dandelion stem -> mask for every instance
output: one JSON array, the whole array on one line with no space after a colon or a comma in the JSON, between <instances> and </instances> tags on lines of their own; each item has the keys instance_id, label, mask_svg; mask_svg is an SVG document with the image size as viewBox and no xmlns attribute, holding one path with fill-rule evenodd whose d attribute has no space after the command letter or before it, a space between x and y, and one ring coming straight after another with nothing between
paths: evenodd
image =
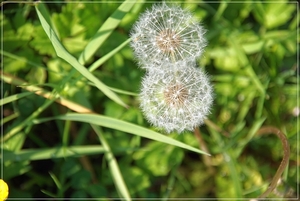
<instances>
[{"instance_id":1,"label":"dandelion stem","mask_svg":"<svg viewBox=\"0 0 300 201\"><path fill-rule=\"evenodd\" d=\"M199 145L199 148L209 154L210 154L206 144L202 137L199 127L196 127L194 131L195 136L198 141ZM211 173L215 171L214 170L212 166L211 157L207 155L203 155L205 154L202 155L205 166L207 166L209 169Z\"/></svg>"}]
</instances>

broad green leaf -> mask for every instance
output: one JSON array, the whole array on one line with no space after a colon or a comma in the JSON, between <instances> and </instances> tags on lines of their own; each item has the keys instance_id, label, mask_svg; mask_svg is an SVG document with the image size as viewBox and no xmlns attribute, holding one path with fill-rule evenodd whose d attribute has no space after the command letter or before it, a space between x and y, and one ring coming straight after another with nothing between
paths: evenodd
<instances>
[{"instance_id":1,"label":"broad green leaf","mask_svg":"<svg viewBox=\"0 0 300 201\"><path fill-rule=\"evenodd\" d=\"M136 164L145 171L151 172L154 176L164 176L168 175L170 171L174 166L179 165L182 161L184 157L184 153L182 149L179 149L173 146L165 145L161 143L156 141L152 141L152 142L147 144L146 149L150 151L143 151L135 152L132 157L136 160Z\"/></svg>"},{"instance_id":2,"label":"broad green leaf","mask_svg":"<svg viewBox=\"0 0 300 201\"><path fill-rule=\"evenodd\" d=\"M262 50L264 43L264 41L260 40L261 41L256 41L251 43L247 43L243 45L242 46L242 47L245 52L245 53L250 54L257 53L255 52L260 52Z\"/></svg>"},{"instance_id":3,"label":"broad green leaf","mask_svg":"<svg viewBox=\"0 0 300 201\"><path fill-rule=\"evenodd\" d=\"M287 23L291 17L295 14L295 10L297 6L297 4L288 3L287 1L277 1L279 2L274 2L270 3L266 2L265 3L259 2L254 3L253 6L254 7L253 11L254 15L259 22L264 25L265 25L266 28L271 29Z\"/></svg>"},{"instance_id":4,"label":"broad green leaf","mask_svg":"<svg viewBox=\"0 0 300 201\"><path fill-rule=\"evenodd\" d=\"M178 141L159 133L140 126L124 121L101 115L95 114L82 114L70 113L68 114L51 118L47 118L33 121L36 123L42 123L42 122L54 119L66 120L70 120L75 121L84 122L101 126L118 130L125 132L143 137L168 144L176 146L192 151L202 154L206 154L209 155L209 154L205 152L190 146Z\"/></svg>"},{"instance_id":5,"label":"broad green leaf","mask_svg":"<svg viewBox=\"0 0 300 201\"><path fill-rule=\"evenodd\" d=\"M278 2L280 3L265 4L266 8L265 9L265 17L264 22L267 28L272 28L277 27L284 24L288 22L288 20L292 17L293 13L296 8L296 4L294 4L294 5L283 2Z\"/></svg>"},{"instance_id":6,"label":"broad green leaf","mask_svg":"<svg viewBox=\"0 0 300 201\"><path fill-rule=\"evenodd\" d=\"M96 87L103 92L103 93L114 101L123 106L126 107L126 104L113 92L103 83L92 74L83 66L76 60L76 58L71 55L65 48L61 43L55 33L45 19L44 16L39 9L39 5L38 4L35 8L41 23L45 31L52 43L57 54L57 56L63 59L67 62L83 75L86 78L96 85Z\"/></svg>"},{"instance_id":7,"label":"broad green leaf","mask_svg":"<svg viewBox=\"0 0 300 201\"><path fill-rule=\"evenodd\" d=\"M262 25L264 22L264 18L265 12L264 8L263 3L258 1L259 2L254 3L253 6L253 12L254 16L258 22L259 21Z\"/></svg>"},{"instance_id":8,"label":"broad green leaf","mask_svg":"<svg viewBox=\"0 0 300 201\"><path fill-rule=\"evenodd\" d=\"M32 32L33 37L31 41L29 43L31 47L41 55L45 55L45 54L55 58L56 56L55 50L43 28L41 25L39 25L35 27L35 30L33 34Z\"/></svg>"},{"instance_id":9,"label":"broad green leaf","mask_svg":"<svg viewBox=\"0 0 300 201\"><path fill-rule=\"evenodd\" d=\"M84 65L93 55L97 50L110 35L113 31L119 24L124 16L128 13L135 3L137 1L127 0L121 4L118 8L104 23L100 28L95 35L89 42L81 54L79 58L79 62Z\"/></svg>"},{"instance_id":10,"label":"broad green leaf","mask_svg":"<svg viewBox=\"0 0 300 201\"><path fill-rule=\"evenodd\" d=\"M42 68L43 66L35 62L34 62L26 57L25 58L20 56L20 55L11 54L11 53L5 51L1 51L1 55L2 53L3 55L15 60L19 60L21 62L25 62L23 63L29 64L34 67L37 67ZM5 66L6 68L8 67L6 66Z\"/></svg>"}]
</instances>

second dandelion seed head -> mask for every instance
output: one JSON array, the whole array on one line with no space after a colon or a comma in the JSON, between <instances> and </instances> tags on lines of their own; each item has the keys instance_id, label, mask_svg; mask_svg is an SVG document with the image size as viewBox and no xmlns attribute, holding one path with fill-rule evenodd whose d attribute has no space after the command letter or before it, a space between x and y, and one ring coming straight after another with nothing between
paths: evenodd
<instances>
[{"instance_id":1,"label":"second dandelion seed head","mask_svg":"<svg viewBox=\"0 0 300 201\"><path fill-rule=\"evenodd\" d=\"M207 76L200 68L196 68L195 62L191 62L181 61L183 62L171 63L164 63L159 66L161 70L156 69L148 72L142 83L142 87L140 95L141 103L141 109L143 110L146 117L154 126L162 128L167 132L177 131L179 133L185 130L189 130L191 131L197 126L201 125L208 114L213 100L212 89L211 85Z\"/></svg>"}]
</instances>

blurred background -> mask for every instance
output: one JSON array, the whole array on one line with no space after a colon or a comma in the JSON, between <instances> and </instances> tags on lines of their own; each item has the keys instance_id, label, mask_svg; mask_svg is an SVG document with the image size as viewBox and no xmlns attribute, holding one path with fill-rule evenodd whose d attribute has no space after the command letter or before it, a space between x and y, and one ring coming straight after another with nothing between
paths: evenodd
<instances>
[{"instance_id":1,"label":"blurred background","mask_svg":"<svg viewBox=\"0 0 300 201\"><path fill-rule=\"evenodd\" d=\"M299 146L299 97L299 71L298 66L299 48L299 15L297 11L299 4L294 1L282 1L278 3L266 1L245 2L225 1L176 1L176 3L191 11L207 31L205 35L208 41L204 55L198 61L199 66L207 71L214 86L215 100L206 124L200 127L201 134L211 155L208 164L201 155L176 147L112 129L102 128L103 134L106 138L116 158L131 198L159 198L164 201L173 198L252 198L259 196L269 185L282 159L283 151L281 141L274 135L255 135L263 126L273 126L285 133L290 144L291 153L288 166L283 173L281 181L270 197L285 200L299 196ZM131 48L127 45L98 67L93 74L109 87L133 93L117 95L130 107L126 108L114 102L93 86L77 72L70 75L72 66L58 57L38 18L33 2L23 3L3 3L1 16L2 32L2 71L12 80L2 78L2 100L13 95L22 94L2 105L2 119L1 124L3 135L1 146L3 150L1 175L9 186L9 198L98 198L102 200L110 200L120 196L115 186L108 164L103 153L85 152L72 157L47 154L54 147L88 146L99 145L98 137L87 123L56 120L38 124L33 123L36 118L51 117L71 111L56 102L44 108L45 98L32 93L28 93L16 84L20 80L26 81L27 85L39 87L49 91L54 89L61 92L58 95L103 115L133 123L154 130L144 118L139 108L138 94L141 80L145 72L139 68L133 57ZM110 3L106 1L88 2L57 1L44 4L54 28L59 35L59 39L68 51L77 58L100 27L122 3ZM141 13L152 6L154 2L137 1L118 26L87 63L87 67L113 50L129 38L130 29ZM168 136L192 146L200 148L193 133L186 132L182 134L173 133ZM29 118L38 110L40 115ZM5 137L16 128L13 136Z\"/></svg>"}]
</instances>

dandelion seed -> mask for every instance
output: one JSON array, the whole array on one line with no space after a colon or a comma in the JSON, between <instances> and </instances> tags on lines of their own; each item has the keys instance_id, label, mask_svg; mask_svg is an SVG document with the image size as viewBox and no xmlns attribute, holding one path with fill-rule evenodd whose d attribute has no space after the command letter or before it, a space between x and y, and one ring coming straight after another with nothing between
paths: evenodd
<instances>
[{"instance_id":1,"label":"dandelion seed","mask_svg":"<svg viewBox=\"0 0 300 201\"><path fill-rule=\"evenodd\" d=\"M149 10L142 14L138 21L134 26L131 32L131 36L132 40L131 45L134 51L135 56L140 61L142 68L145 68L145 63L154 62L158 63L163 62L170 61L174 62L184 60L192 60L196 59L202 55L204 47L206 46L206 40L204 37L205 32L196 19L194 19L190 12L179 7L180 6L172 5L168 6L165 2L161 4L155 5Z\"/></svg>"},{"instance_id":2,"label":"dandelion seed","mask_svg":"<svg viewBox=\"0 0 300 201\"><path fill-rule=\"evenodd\" d=\"M157 127L162 128L168 133L174 131L181 132L185 130L189 130L191 131L197 126L201 125L208 114L213 101L212 87L205 73L201 69L197 68L195 62L189 61L181 61L174 63L164 63L156 67L165 70L150 70L147 74L142 83L142 87L140 97L141 102L140 106L145 116L150 123ZM152 69L153 64L149 64L145 67Z\"/></svg>"}]
</instances>

